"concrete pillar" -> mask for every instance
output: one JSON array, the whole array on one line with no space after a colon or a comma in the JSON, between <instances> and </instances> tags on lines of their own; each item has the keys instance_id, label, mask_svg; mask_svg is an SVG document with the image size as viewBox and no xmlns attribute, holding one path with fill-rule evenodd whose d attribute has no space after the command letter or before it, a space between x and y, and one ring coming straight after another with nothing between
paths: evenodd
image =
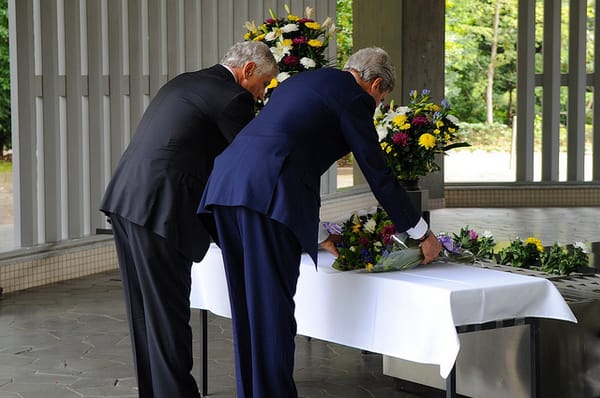
<instances>
[{"instance_id":1,"label":"concrete pillar","mask_svg":"<svg viewBox=\"0 0 600 398\"><path fill-rule=\"evenodd\" d=\"M438 102L444 97L445 29L445 0L353 0L353 43L355 51L364 47L375 46L382 47L390 54L396 67L397 84L390 97L400 104L406 104L409 90L427 88L431 90L434 101ZM430 208L443 207L444 201L443 170L443 159L438 159L443 171L424 177L421 183L422 188L429 190ZM359 181L365 181L358 179L355 175L355 184Z\"/></svg>"}]
</instances>

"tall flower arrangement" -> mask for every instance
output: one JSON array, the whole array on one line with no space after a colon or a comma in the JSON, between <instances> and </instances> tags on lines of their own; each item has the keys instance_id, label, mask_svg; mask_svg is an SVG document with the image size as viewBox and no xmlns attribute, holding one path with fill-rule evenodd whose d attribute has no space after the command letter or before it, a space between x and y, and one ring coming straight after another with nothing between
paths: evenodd
<instances>
[{"instance_id":1,"label":"tall flower arrangement","mask_svg":"<svg viewBox=\"0 0 600 398\"><path fill-rule=\"evenodd\" d=\"M245 27L248 31L244 34L244 39L264 42L269 46L278 64L280 72L267 88L267 99L275 87L293 74L301 72L320 68L330 63L326 53L329 41L335 32L335 26L331 18L327 17L321 24L313 19L313 9L308 6L305 10L305 16L302 17L292 14L287 4L285 8L288 14L286 18L280 18L270 9L271 18L266 19L261 25L257 26L253 21L246 22Z\"/></svg>"},{"instance_id":2,"label":"tall flower arrangement","mask_svg":"<svg viewBox=\"0 0 600 398\"><path fill-rule=\"evenodd\" d=\"M393 102L388 106L382 105L375 111L374 120L380 139L380 144L387 162L401 180L414 180L441 169L436 162L435 154L444 154L454 148L470 146L467 142L461 142L458 133L458 120L450 114L450 105L447 100L442 100L440 104L434 103L431 99L430 90L424 90L419 93L415 90L410 92L408 106L402 107L395 106Z\"/></svg>"}]
</instances>

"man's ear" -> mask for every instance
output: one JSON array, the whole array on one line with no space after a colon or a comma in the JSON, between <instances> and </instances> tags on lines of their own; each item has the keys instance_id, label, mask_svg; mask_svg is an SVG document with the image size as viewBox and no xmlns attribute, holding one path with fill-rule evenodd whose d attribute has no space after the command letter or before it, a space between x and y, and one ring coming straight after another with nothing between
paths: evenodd
<instances>
[{"instance_id":1,"label":"man's ear","mask_svg":"<svg viewBox=\"0 0 600 398\"><path fill-rule=\"evenodd\" d=\"M256 63L252 61L247 61L244 65L242 69L244 79L248 79L256 71L256 67L257 67Z\"/></svg>"},{"instance_id":2,"label":"man's ear","mask_svg":"<svg viewBox=\"0 0 600 398\"><path fill-rule=\"evenodd\" d=\"M382 77L376 77L371 83L371 89L376 89L381 92L381 84L383 81Z\"/></svg>"}]
</instances>

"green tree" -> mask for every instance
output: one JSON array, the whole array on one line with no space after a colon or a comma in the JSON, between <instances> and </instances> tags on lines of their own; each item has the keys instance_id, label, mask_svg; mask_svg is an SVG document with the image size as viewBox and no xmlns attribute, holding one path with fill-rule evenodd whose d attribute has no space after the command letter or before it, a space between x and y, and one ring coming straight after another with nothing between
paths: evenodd
<instances>
[{"instance_id":1,"label":"green tree","mask_svg":"<svg viewBox=\"0 0 600 398\"><path fill-rule=\"evenodd\" d=\"M339 67L342 67L353 51L352 31L353 25L352 0L337 0L337 19L336 23L337 29L336 39L337 51L337 63Z\"/></svg>"},{"instance_id":2,"label":"green tree","mask_svg":"<svg viewBox=\"0 0 600 398\"><path fill-rule=\"evenodd\" d=\"M10 75L9 52L9 48L8 9L7 0L0 0L0 149L6 147L11 148L11 130Z\"/></svg>"},{"instance_id":3,"label":"green tree","mask_svg":"<svg viewBox=\"0 0 600 398\"><path fill-rule=\"evenodd\" d=\"M489 0L474 2L447 1L446 25L446 95L452 104L455 114L464 122L491 122L496 118L508 122L508 117L511 113L512 99L516 74L517 0Z\"/></svg>"}]
</instances>

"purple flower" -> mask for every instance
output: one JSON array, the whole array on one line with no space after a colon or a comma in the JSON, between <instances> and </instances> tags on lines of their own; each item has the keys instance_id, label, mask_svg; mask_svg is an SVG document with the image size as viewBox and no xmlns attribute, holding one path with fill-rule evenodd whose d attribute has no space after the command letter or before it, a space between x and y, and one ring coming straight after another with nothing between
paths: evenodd
<instances>
[{"instance_id":1,"label":"purple flower","mask_svg":"<svg viewBox=\"0 0 600 398\"><path fill-rule=\"evenodd\" d=\"M477 241L478 237L478 236L477 232L471 229L469 231L468 229L468 234L469 238L473 241Z\"/></svg>"},{"instance_id":2,"label":"purple flower","mask_svg":"<svg viewBox=\"0 0 600 398\"><path fill-rule=\"evenodd\" d=\"M335 223L327 222L323 222L323 227L327 230L329 234L333 234L340 235L343 233L343 229L339 224Z\"/></svg>"},{"instance_id":3,"label":"purple flower","mask_svg":"<svg viewBox=\"0 0 600 398\"><path fill-rule=\"evenodd\" d=\"M445 249L449 252L454 253L460 253L460 248L455 246L453 239L449 236L440 234L438 237L438 239L444 248Z\"/></svg>"}]
</instances>

